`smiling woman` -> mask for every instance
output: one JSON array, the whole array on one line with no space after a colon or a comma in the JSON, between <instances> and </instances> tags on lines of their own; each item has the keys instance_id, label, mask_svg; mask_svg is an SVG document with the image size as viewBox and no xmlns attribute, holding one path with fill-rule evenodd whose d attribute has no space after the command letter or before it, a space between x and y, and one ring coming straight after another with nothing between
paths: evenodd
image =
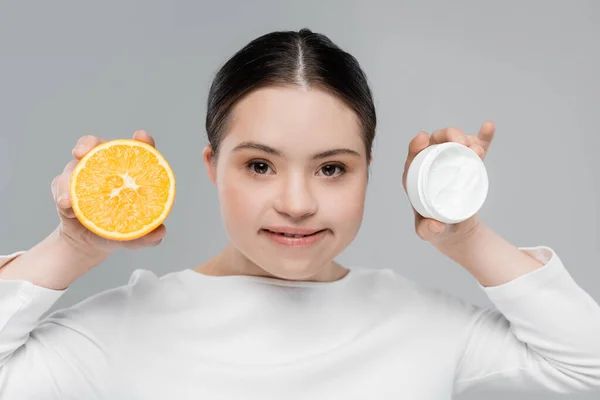
<instances>
[{"instance_id":1,"label":"smiling woman","mask_svg":"<svg viewBox=\"0 0 600 400\"><path fill-rule=\"evenodd\" d=\"M110 242L94 236L73 218L68 199L61 197L76 162L71 161L55 182L60 225L53 233L30 250L0 257L0 399L261 399L399 399L444 400L471 387L576 392L600 389L600 307L574 281L558 256L550 247L517 248L486 227L476 216L452 226L414 214L416 233L471 273L494 307L482 308L407 279L393 269L345 267L334 260L356 237L362 220L376 119L368 83L356 60L322 35L303 30L269 33L252 41L223 66L210 89L206 122L209 143L202 153L207 172L218 193L221 214L229 240L222 250L198 265L161 276L144 269L136 270L128 284L98 294L74 306L41 318L74 280L96 266L120 246L133 249L156 244L164 235L164 228L130 242ZM437 143L457 142L472 149L476 157L485 157L495 132L494 123L485 122L475 137L453 127L416 135L408 145L404 174L419 152ZM84 137L72 154L78 160L101 142L100 138ZM390 265L412 265L401 250L394 248L396 257ZM153 138L141 130L133 138L154 146Z\"/></svg>"}]
</instances>

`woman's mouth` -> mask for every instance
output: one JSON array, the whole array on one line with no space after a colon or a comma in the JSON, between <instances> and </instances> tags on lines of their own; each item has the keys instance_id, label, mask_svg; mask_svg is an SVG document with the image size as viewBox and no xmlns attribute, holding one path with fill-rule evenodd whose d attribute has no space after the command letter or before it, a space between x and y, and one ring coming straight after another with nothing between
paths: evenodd
<instances>
[{"instance_id":1,"label":"woman's mouth","mask_svg":"<svg viewBox=\"0 0 600 400\"><path fill-rule=\"evenodd\" d=\"M267 229L265 228L260 230L272 241L280 245L283 245L289 247L308 247L318 242L324 236L326 229L318 230L305 230L286 228L271 228Z\"/></svg>"}]
</instances>

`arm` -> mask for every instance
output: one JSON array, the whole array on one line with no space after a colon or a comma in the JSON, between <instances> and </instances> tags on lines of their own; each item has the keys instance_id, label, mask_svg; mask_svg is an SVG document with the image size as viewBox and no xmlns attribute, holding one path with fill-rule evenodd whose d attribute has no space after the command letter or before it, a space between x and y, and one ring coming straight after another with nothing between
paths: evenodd
<instances>
[{"instance_id":1,"label":"arm","mask_svg":"<svg viewBox=\"0 0 600 400\"><path fill-rule=\"evenodd\" d=\"M7 256L0 256L0 399L39 399L87 398L95 399L102 385L108 384L110 356L119 352L110 351L110 346L115 346L119 342L117 332L111 331L114 318L118 318L118 307L124 296L112 295L101 295L93 302L86 302L66 310L61 310L40 321L41 316L67 291L66 287L93 266L97 259L89 259L53 234L27 252L17 252Z\"/></svg>"},{"instance_id":2,"label":"arm","mask_svg":"<svg viewBox=\"0 0 600 400\"><path fill-rule=\"evenodd\" d=\"M544 266L539 260L505 240L478 220L473 228L461 235L449 238L438 243L432 242L438 250L467 270L478 282L482 287L496 286L504 284L536 270Z\"/></svg>"},{"instance_id":3,"label":"arm","mask_svg":"<svg viewBox=\"0 0 600 400\"><path fill-rule=\"evenodd\" d=\"M520 389L543 388L558 392L567 392L600 389L600 307L571 277L556 254L551 249L542 247L523 249L517 248L483 225L476 215L460 223L451 225L423 217L414 210L416 232L421 238L430 242L441 252L462 266L473 275L495 307L473 313L466 331L462 358L456 368L456 388L458 392L473 386L494 386L507 389ZM408 168L415 156L431 144L452 141L465 144L484 159L495 135L495 123L487 120L481 127L477 135L466 135L460 129L451 127L439 130L430 135L423 131L410 142L403 178L405 188Z\"/></svg>"},{"instance_id":4,"label":"arm","mask_svg":"<svg viewBox=\"0 0 600 400\"><path fill-rule=\"evenodd\" d=\"M102 262L108 257L109 253L98 253L92 254L78 246L60 234L58 227L46 238L26 252L20 252L13 258L0 267L0 280L22 280L30 282L34 285L54 290L64 290L77 279Z\"/></svg>"},{"instance_id":5,"label":"arm","mask_svg":"<svg viewBox=\"0 0 600 400\"><path fill-rule=\"evenodd\" d=\"M486 227L481 226L459 242L437 247L445 254L468 270L476 279L495 307L476 313L468 330L462 359L457 367L456 380L456 391L460 392L470 387L483 386L487 388L512 389L542 389L564 393L579 391L600 390L600 307L572 278L555 252L546 247L517 248L500 237Z\"/></svg>"}]
</instances>

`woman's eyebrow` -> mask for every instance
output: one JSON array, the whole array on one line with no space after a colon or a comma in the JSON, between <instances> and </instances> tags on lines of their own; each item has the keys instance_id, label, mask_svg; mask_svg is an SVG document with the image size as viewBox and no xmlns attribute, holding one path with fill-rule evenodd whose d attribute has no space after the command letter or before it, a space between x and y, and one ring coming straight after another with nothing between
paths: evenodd
<instances>
[{"instance_id":1,"label":"woman's eyebrow","mask_svg":"<svg viewBox=\"0 0 600 400\"><path fill-rule=\"evenodd\" d=\"M247 149L257 150L274 156L282 158L286 158L285 154L281 151L267 145L252 141L246 141L241 143L234 147L233 152L236 152ZM338 155L346 154L361 157L361 155L357 151L345 148L339 148L335 149L328 150L314 154L311 158L314 159L320 159Z\"/></svg>"}]
</instances>

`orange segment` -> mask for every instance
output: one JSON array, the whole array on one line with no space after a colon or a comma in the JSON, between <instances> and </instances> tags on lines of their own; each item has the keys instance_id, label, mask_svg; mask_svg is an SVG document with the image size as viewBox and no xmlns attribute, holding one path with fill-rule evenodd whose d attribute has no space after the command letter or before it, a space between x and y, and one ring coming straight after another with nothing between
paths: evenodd
<instances>
[{"instance_id":1,"label":"orange segment","mask_svg":"<svg viewBox=\"0 0 600 400\"><path fill-rule=\"evenodd\" d=\"M131 240L141 237L160 226L170 213L176 193L176 189L174 173L165 158L152 146L140 141L131 139L116 139L99 145L88 152L79 162L73 172L70 184L70 190L73 211L80 222L91 231L102 237L113 240Z\"/></svg>"}]
</instances>

